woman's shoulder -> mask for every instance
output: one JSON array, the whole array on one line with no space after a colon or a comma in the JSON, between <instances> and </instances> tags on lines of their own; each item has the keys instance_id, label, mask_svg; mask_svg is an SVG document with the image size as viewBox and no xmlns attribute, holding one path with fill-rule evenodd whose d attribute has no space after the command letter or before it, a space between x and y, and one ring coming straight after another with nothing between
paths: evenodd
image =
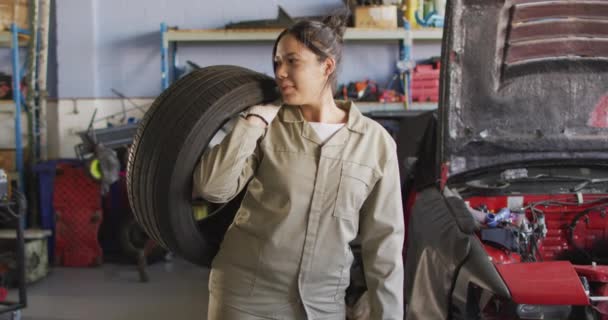
<instances>
[{"instance_id":1,"label":"woman's shoulder","mask_svg":"<svg viewBox=\"0 0 608 320\"><path fill-rule=\"evenodd\" d=\"M391 136L384 127L374 120L368 117L360 111L355 102L350 101L346 101L336 100L337 103L341 105L343 109L347 109L349 113L349 117L354 117L354 119L349 119L349 123L352 123L352 127L361 133L378 142L382 143L386 143L390 144L393 140Z\"/></svg>"},{"instance_id":2,"label":"woman's shoulder","mask_svg":"<svg viewBox=\"0 0 608 320\"><path fill-rule=\"evenodd\" d=\"M363 115L360 119L362 127L362 134L358 135L357 151L354 154L359 154L370 167L375 168L378 173L383 172L389 161L391 159L396 157L396 143L388 131L380 124L376 121Z\"/></svg>"},{"instance_id":3,"label":"woman's shoulder","mask_svg":"<svg viewBox=\"0 0 608 320\"><path fill-rule=\"evenodd\" d=\"M374 120L364 115L363 115L361 119L365 126L365 135L367 136L381 147L388 148L392 149L396 147L395 141L391 135L381 124Z\"/></svg>"}]
</instances>

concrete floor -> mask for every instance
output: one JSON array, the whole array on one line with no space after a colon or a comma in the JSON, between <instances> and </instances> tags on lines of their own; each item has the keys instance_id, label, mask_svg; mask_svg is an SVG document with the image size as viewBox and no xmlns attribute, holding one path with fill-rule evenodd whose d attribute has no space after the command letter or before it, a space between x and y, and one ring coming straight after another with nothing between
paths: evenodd
<instances>
[{"instance_id":1,"label":"concrete floor","mask_svg":"<svg viewBox=\"0 0 608 320\"><path fill-rule=\"evenodd\" d=\"M143 319L150 320L188 320L192 319L201 320L206 319L208 299L208 270L178 259L168 262L162 262L149 266L150 283L140 283L135 266L105 264L99 268L82 269L72 268L54 268L48 277L28 287L28 307L22 311L22 320L135 320ZM11 318L7 316L0 316L2 320Z\"/></svg>"}]
</instances>

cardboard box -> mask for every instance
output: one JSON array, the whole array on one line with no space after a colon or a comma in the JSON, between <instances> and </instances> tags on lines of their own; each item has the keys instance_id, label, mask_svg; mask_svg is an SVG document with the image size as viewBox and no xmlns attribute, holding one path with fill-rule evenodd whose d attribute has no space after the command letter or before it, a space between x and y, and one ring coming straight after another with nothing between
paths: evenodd
<instances>
[{"instance_id":1,"label":"cardboard box","mask_svg":"<svg viewBox=\"0 0 608 320\"><path fill-rule=\"evenodd\" d=\"M16 153L15 149L0 149L0 169L2 169L6 172L8 173L16 171Z\"/></svg>"},{"instance_id":2,"label":"cardboard box","mask_svg":"<svg viewBox=\"0 0 608 320\"><path fill-rule=\"evenodd\" d=\"M29 29L29 24L28 17L29 13L28 2L27 0L0 0L0 30L10 30L10 27L13 22L17 23L18 27L24 29Z\"/></svg>"},{"instance_id":3,"label":"cardboard box","mask_svg":"<svg viewBox=\"0 0 608 320\"><path fill-rule=\"evenodd\" d=\"M357 6L355 9L355 28L372 28L391 29L398 28L398 13L397 6L393 5L383 5L379 6Z\"/></svg>"}]
</instances>

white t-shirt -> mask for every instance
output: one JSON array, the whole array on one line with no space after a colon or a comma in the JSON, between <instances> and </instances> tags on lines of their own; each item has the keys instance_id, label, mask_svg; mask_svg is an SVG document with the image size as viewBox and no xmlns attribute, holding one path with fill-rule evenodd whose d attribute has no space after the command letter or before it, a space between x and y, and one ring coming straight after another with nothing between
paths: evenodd
<instances>
[{"instance_id":1,"label":"white t-shirt","mask_svg":"<svg viewBox=\"0 0 608 320\"><path fill-rule=\"evenodd\" d=\"M345 123L334 124L326 123L313 122L309 122L309 123L315 131L318 136L321 140L323 144L331 138L337 131L343 127L344 127Z\"/></svg>"}]
</instances>

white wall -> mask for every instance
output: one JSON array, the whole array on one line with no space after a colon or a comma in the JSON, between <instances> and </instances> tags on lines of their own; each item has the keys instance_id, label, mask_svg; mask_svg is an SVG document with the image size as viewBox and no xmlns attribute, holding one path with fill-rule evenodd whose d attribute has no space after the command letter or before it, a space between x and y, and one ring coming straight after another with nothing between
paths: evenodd
<instances>
[{"instance_id":1,"label":"white wall","mask_svg":"<svg viewBox=\"0 0 608 320\"><path fill-rule=\"evenodd\" d=\"M129 117L142 118L144 114L138 109L131 110L123 114L123 106L126 110L135 108L130 102L120 99L62 99L57 102L56 115L56 127L51 130L50 138L54 133L55 136L49 140L49 158L75 157L74 146L82 142L77 133L86 130L96 109L97 111L95 118L94 128L106 128L109 122L114 125L124 124ZM146 110L152 102L152 99L130 99L136 104ZM102 119L112 115L112 118Z\"/></svg>"},{"instance_id":2,"label":"white wall","mask_svg":"<svg viewBox=\"0 0 608 320\"><path fill-rule=\"evenodd\" d=\"M70 158L75 157L74 147L81 142L77 132L86 130L96 108L97 110L96 119L100 119L116 113L120 113L106 120L96 122L93 127L104 128L109 123L116 125L123 123L122 107L129 109L134 107L127 100L117 99L63 99L56 101L52 101L48 104L47 113L47 126L46 135L48 158ZM15 148L14 118L14 105L0 104L0 148ZM27 114L22 113L22 137L23 145L27 146ZM154 99L130 99L146 111ZM126 112L126 117L142 118L143 113L137 109Z\"/></svg>"},{"instance_id":3,"label":"white wall","mask_svg":"<svg viewBox=\"0 0 608 320\"><path fill-rule=\"evenodd\" d=\"M15 123L14 119L15 115L15 109L13 104L1 102L0 105L0 149L10 149L15 148ZM27 129L27 115L23 111L21 117L22 137L23 145L25 146L27 142L27 135L25 134Z\"/></svg>"}]
</instances>

